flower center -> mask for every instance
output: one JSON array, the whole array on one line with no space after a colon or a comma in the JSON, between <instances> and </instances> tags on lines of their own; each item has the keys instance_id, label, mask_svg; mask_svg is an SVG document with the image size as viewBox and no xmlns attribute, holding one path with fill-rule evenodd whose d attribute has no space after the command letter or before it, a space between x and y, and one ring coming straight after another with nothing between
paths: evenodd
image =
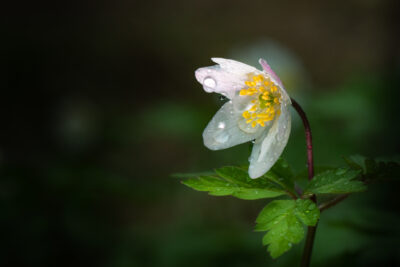
<instances>
[{"instance_id":1,"label":"flower center","mask_svg":"<svg viewBox=\"0 0 400 267\"><path fill-rule=\"evenodd\" d=\"M239 96L252 96L251 107L242 113L243 118L245 118L247 124L251 124L253 128L259 125L263 128L266 124L266 123L273 120L275 116L280 116L281 95L280 91L277 85L273 83L270 79L261 75L252 75L249 80L245 82L246 87L240 91Z\"/></svg>"}]
</instances>

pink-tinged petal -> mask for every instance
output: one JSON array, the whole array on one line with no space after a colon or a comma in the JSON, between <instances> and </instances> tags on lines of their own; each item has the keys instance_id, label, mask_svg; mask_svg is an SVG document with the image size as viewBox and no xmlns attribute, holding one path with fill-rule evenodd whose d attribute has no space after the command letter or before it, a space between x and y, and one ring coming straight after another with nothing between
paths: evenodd
<instances>
[{"instance_id":1,"label":"pink-tinged petal","mask_svg":"<svg viewBox=\"0 0 400 267\"><path fill-rule=\"evenodd\" d=\"M261 58L259 60L259 64L260 64L267 75L271 78L273 82L280 86L282 88L284 88L282 83L280 79L272 69L267 62L267 61Z\"/></svg>"},{"instance_id":2,"label":"pink-tinged petal","mask_svg":"<svg viewBox=\"0 0 400 267\"><path fill-rule=\"evenodd\" d=\"M213 61L219 64L213 66L200 68L195 71L195 76L198 82L202 84L205 91L208 92L215 92L223 95L231 99L236 95L236 93L244 87L244 83L247 79L249 73L254 72L261 72L254 68L246 64L231 60L220 58L212 58Z\"/></svg>"}]
</instances>

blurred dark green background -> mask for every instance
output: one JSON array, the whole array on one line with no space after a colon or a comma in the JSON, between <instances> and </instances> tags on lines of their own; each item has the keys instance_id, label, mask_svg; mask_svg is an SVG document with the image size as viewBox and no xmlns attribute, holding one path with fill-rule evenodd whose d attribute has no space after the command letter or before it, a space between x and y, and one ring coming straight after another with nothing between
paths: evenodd
<instances>
[{"instance_id":1,"label":"blurred dark green background","mask_svg":"<svg viewBox=\"0 0 400 267\"><path fill-rule=\"evenodd\" d=\"M204 171L225 165L246 163L252 147L246 144L222 151L209 151L202 144L202 131L222 103L218 96L205 93L193 77L196 68L213 64L209 57L227 57L255 65L259 57L265 57L281 77L289 93L301 103L308 114L313 129L316 165L341 165L343 155L360 154L372 157L394 158L399 152L400 43L398 39L399 1L358 0L342 1L204 1L172 0L168 1L133 1L24 3L10 4L1 9L1 57L2 73L0 167L0 266L297 266L303 245L297 246L279 260L272 261L261 243L262 233L253 232L256 216L267 201L244 201L226 197L218 198L183 187L170 173ZM400 266L400 223L398 201L399 184L398 180L369 186L368 192L355 195L322 215L314 250L312 266ZM305 148L301 123L294 113L293 131L284 155L297 172L305 168Z\"/></svg>"}]
</instances>

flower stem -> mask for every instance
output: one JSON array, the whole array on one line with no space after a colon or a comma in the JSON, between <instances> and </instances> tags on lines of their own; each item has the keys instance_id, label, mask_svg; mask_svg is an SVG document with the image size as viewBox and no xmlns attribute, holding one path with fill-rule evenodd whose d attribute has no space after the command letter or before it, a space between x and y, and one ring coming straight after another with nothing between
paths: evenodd
<instances>
[{"instance_id":1,"label":"flower stem","mask_svg":"<svg viewBox=\"0 0 400 267\"><path fill-rule=\"evenodd\" d=\"M305 129L305 133L307 149L307 156L308 178L310 182L314 176L313 156L312 137L310 124L304 111L298 103L293 99L291 99L292 105L299 115L302 120ZM306 240L304 249L301 263L301 267L308 267L310 264L313 246L317 225L313 226L309 226L308 228ZM317 202L314 194L310 199L315 203Z\"/></svg>"}]
</instances>

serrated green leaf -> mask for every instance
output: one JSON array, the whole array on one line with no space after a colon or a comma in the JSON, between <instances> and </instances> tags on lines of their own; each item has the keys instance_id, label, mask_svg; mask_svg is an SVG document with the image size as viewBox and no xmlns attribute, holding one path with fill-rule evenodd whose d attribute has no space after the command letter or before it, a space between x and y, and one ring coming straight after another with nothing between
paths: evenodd
<instances>
[{"instance_id":1,"label":"serrated green leaf","mask_svg":"<svg viewBox=\"0 0 400 267\"><path fill-rule=\"evenodd\" d=\"M319 218L320 214L320 212L316 204L312 201L308 199L297 199L296 202L296 206L295 213L296 215L305 225L310 226L315 226Z\"/></svg>"},{"instance_id":2,"label":"serrated green leaf","mask_svg":"<svg viewBox=\"0 0 400 267\"><path fill-rule=\"evenodd\" d=\"M348 193L364 191L367 187L360 181L354 179L360 174L361 170L355 170L340 168L338 169L329 170L316 175L310 182L304 192L304 195L319 194L346 194Z\"/></svg>"},{"instance_id":3,"label":"serrated green leaf","mask_svg":"<svg viewBox=\"0 0 400 267\"><path fill-rule=\"evenodd\" d=\"M362 170L365 175L366 171L366 165L365 163L366 157L359 155L351 155L353 156L344 157L344 159L351 169L358 169Z\"/></svg>"},{"instance_id":4,"label":"serrated green leaf","mask_svg":"<svg viewBox=\"0 0 400 267\"><path fill-rule=\"evenodd\" d=\"M208 191L210 195L221 196L231 195L238 198L248 200L277 197L286 193L279 185L275 184L267 179L260 178L258 179L251 179L248 175L247 171L238 167L224 167L216 170L216 175L210 176L201 176L197 178L193 178L183 181L182 183L198 191Z\"/></svg>"},{"instance_id":5,"label":"serrated green leaf","mask_svg":"<svg viewBox=\"0 0 400 267\"><path fill-rule=\"evenodd\" d=\"M299 243L304 237L304 224L313 226L317 223L320 214L319 210L311 200L307 199L300 199L296 200L276 200L269 203L260 213L256 221L257 223L255 230L258 231L268 231L263 238L263 244L268 246L268 250L272 258L277 258L291 248L293 244Z\"/></svg>"}]
</instances>

